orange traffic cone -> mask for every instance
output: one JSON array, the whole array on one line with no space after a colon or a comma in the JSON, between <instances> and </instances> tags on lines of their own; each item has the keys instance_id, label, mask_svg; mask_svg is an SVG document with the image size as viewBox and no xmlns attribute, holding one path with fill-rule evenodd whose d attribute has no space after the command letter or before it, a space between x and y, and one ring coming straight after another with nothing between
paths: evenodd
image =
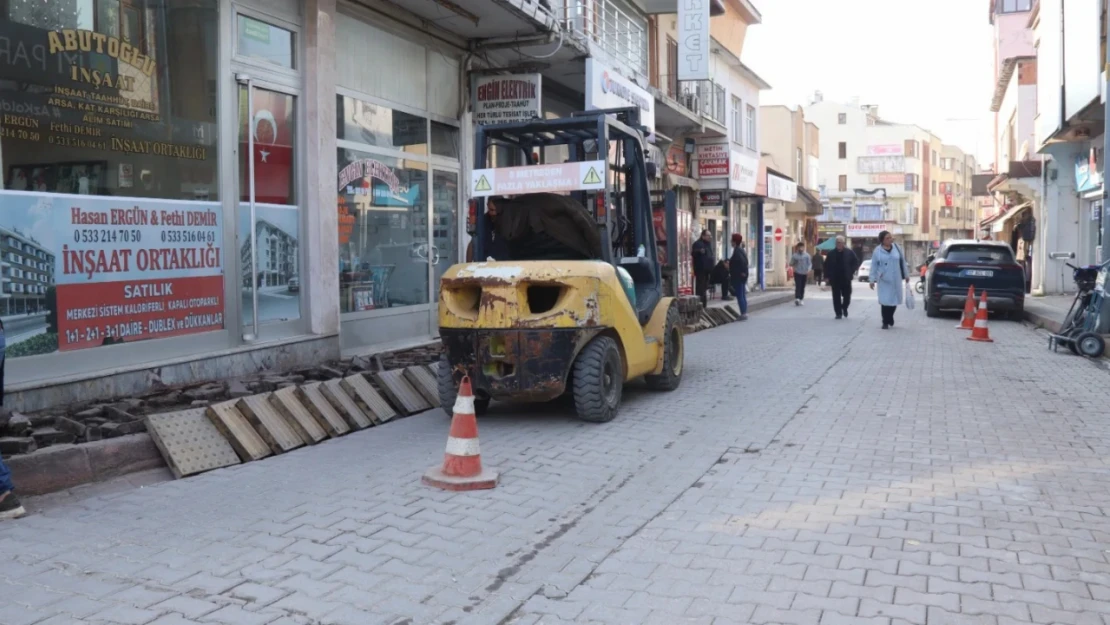
<instances>
[{"instance_id":1,"label":"orange traffic cone","mask_svg":"<svg viewBox=\"0 0 1110 625\"><path fill-rule=\"evenodd\" d=\"M473 394L469 377L463 376L453 411L453 417L442 468L431 468L425 474L422 480L424 484L450 491L468 491L494 488L497 484L499 477L497 472L483 469L481 461Z\"/></svg>"},{"instance_id":2,"label":"orange traffic cone","mask_svg":"<svg viewBox=\"0 0 1110 625\"><path fill-rule=\"evenodd\" d=\"M966 330L972 330L974 327L974 322L976 314L976 305L974 291L974 286L969 286L968 294L962 316L961 323L955 328Z\"/></svg>"},{"instance_id":3,"label":"orange traffic cone","mask_svg":"<svg viewBox=\"0 0 1110 625\"><path fill-rule=\"evenodd\" d=\"M985 290L981 297L978 310L975 317L972 333L967 340L982 342L993 342L989 335L988 324L987 295Z\"/></svg>"}]
</instances>

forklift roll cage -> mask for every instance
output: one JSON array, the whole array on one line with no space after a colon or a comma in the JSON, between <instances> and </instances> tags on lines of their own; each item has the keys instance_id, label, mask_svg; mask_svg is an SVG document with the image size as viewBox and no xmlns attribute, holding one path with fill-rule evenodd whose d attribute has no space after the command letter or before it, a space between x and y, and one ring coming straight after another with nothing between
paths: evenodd
<instances>
[{"instance_id":1,"label":"forklift roll cage","mask_svg":"<svg viewBox=\"0 0 1110 625\"><path fill-rule=\"evenodd\" d=\"M577 190L569 195L591 212L600 231L602 243L602 261L624 268L632 277L637 295L637 310L641 323L646 323L662 294L661 277L647 174L647 165L639 108L629 107L575 112L570 117L477 127L474 169L486 169L491 147L496 146L521 150L526 165L538 165L536 156L543 147L564 146L568 149L568 162L603 160L607 164L604 190ZM476 234L474 242L474 259L486 259L485 242L489 225L484 217L486 198L474 198ZM637 255L641 245L645 254Z\"/></svg>"}]
</instances>

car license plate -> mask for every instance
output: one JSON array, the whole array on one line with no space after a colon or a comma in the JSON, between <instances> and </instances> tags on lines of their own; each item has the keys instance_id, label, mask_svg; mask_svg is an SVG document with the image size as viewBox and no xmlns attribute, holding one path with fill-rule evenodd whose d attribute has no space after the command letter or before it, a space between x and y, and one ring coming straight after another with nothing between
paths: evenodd
<instances>
[{"instance_id":1,"label":"car license plate","mask_svg":"<svg viewBox=\"0 0 1110 625\"><path fill-rule=\"evenodd\" d=\"M966 276L985 277L993 277L993 271L989 270L966 270Z\"/></svg>"}]
</instances>

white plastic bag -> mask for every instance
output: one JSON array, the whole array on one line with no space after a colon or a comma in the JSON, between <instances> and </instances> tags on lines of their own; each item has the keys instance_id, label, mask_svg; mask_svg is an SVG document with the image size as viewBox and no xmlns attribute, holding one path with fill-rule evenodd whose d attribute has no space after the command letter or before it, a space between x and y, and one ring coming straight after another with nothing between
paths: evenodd
<instances>
[{"instance_id":1,"label":"white plastic bag","mask_svg":"<svg viewBox=\"0 0 1110 625\"><path fill-rule=\"evenodd\" d=\"M905 301L905 305L908 310L914 310L916 305L914 289L909 282L905 282L904 285Z\"/></svg>"}]
</instances>

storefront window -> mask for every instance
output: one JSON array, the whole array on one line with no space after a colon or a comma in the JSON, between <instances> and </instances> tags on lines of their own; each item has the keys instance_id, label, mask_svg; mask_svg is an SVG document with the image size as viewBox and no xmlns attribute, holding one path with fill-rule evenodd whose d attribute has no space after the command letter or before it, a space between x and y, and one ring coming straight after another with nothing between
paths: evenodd
<instances>
[{"instance_id":1,"label":"storefront window","mask_svg":"<svg viewBox=\"0 0 1110 625\"><path fill-rule=\"evenodd\" d=\"M431 135L432 153L438 156L442 156L455 159L459 159L460 155L460 134L458 128L445 124L433 121L431 124Z\"/></svg>"},{"instance_id":2,"label":"storefront window","mask_svg":"<svg viewBox=\"0 0 1110 625\"><path fill-rule=\"evenodd\" d=\"M428 245L428 189L429 175L427 163L393 158L350 149L338 149L338 179L340 306L343 313L360 312L374 309L425 304L429 302L429 262L435 262L436 250ZM438 193L449 194L445 184Z\"/></svg>"},{"instance_id":3,"label":"storefront window","mask_svg":"<svg viewBox=\"0 0 1110 625\"><path fill-rule=\"evenodd\" d=\"M218 197L216 93L218 54L218 0L164 0L156 3L122 0L10 0L0 5L0 157L3 190L0 194L0 316L20 315L18 324L8 322L8 357L19 357L215 330L224 327L222 217Z\"/></svg>"},{"instance_id":4,"label":"storefront window","mask_svg":"<svg viewBox=\"0 0 1110 625\"><path fill-rule=\"evenodd\" d=\"M415 155L428 156L428 122L426 118L346 96L337 95L337 130L339 139L361 143L371 146L408 152Z\"/></svg>"},{"instance_id":5,"label":"storefront window","mask_svg":"<svg viewBox=\"0 0 1110 625\"><path fill-rule=\"evenodd\" d=\"M258 60L286 68L293 69L295 65L295 55L294 34L290 31L244 15L238 15L237 20L237 51L238 55Z\"/></svg>"},{"instance_id":6,"label":"storefront window","mask_svg":"<svg viewBox=\"0 0 1110 625\"><path fill-rule=\"evenodd\" d=\"M452 171L435 170L433 177L433 262L435 263L434 284L438 285L440 279L447 269L455 262L458 252L457 230L455 216L459 201L458 174Z\"/></svg>"}]
</instances>

